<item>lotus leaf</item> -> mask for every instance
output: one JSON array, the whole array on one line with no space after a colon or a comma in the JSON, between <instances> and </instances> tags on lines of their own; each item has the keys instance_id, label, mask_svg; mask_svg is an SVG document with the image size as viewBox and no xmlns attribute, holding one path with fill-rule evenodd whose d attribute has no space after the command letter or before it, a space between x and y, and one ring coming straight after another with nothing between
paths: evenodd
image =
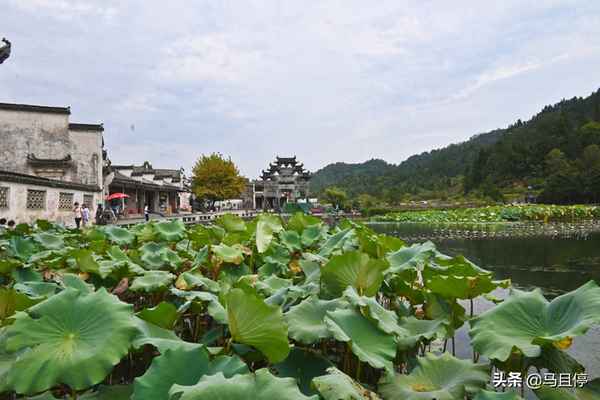
<instances>
[{"instance_id":1,"label":"lotus leaf","mask_svg":"<svg viewBox=\"0 0 600 400\"><path fill-rule=\"evenodd\" d=\"M408 375L397 375L386 379L381 387L381 393L384 399L395 400L463 400L466 394L472 394L484 388L489 379L489 370L487 366L473 363L467 360L460 360L447 353L437 356L430 353L423 357L418 358L417 367Z\"/></svg>"},{"instance_id":2,"label":"lotus leaf","mask_svg":"<svg viewBox=\"0 0 600 400\"><path fill-rule=\"evenodd\" d=\"M9 240L9 244L8 249L11 255L16 258L26 263L32 255L36 252L36 246L33 240L19 236L12 236Z\"/></svg>"},{"instance_id":3,"label":"lotus leaf","mask_svg":"<svg viewBox=\"0 0 600 400\"><path fill-rule=\"evenodd\" d=\"M196 288L202 288L208 291L215 293L219 293L220 289L219 283L218 283L202 275L199 270L190 270L179 275L175 285L178 289L184 290L188 290Z\"/></svg>"},{"instance_id":4,"label":"lotus leaf","mask_svg":"<svg viewBox=\"0 0 600 400\"><path fill-rule=\"evenodd\" d=\"M75 260L76 264L80 271L85 272L99 274L99 265L94 257L94 253L92 250L84 249L76 249L71 253Z\"/></svg>"},{"instance_id":5,"label":"lotus leaf","mask_svg":"<svg viewBox=\"0 0 600 400\"><path fill-rule=\"evenodd\" d=\"M224 308L219 301L219 298L215 295L211 293L199 291L181 291L172 287L171 293L179 297L185 298L188 302L197 301L203 302L208 304L207 309L208 314L212 317L218 322L223 324L227 323L227 317L226 312Z\"/></svg>"},{"instance_id":6,"label":"lotus leaf","mask_svg":"<svg viewBox=\"0 0 600 400\"><path fill-rule=\"evenodd\" d=\"M171 250L166 244L159 244L152 242L147 242L140 249L140 258L144 265L148 269L160 269L166 266L172 268L178 268L181 264L182 261L175 251Z\"/></svg>"},{"instance_id":7,"label":"lotus leaf","mask_svg":"<svg viewBox=\"0 0 600 400\"><path fill-rule=\"evenodd\" d=\"M119 245L126 245L131 244L135 240L135 236L130 232L127 229L119 227L115 225L109 225L104 228L104 231L110 241Z\"/></svg>"},{"instance_id":8,"label":"lotus leaf","mask_svg":"<svg viewBox=\"0 0 600 400\"><path fill-rule=\"evenodd\" d=\"M355 289L352 287L348 287L344 292L344 298L349 301L352 305L360 308L362 313L368 318L374 321L381 330L389 334L398 333L400 329L398 325L398 317L394 312L386 309L381 305L377 301L374 297L359 296Z\"/></svg>"},{"instance_id":9,"label":"lotus leaf","mask_svg":"<svg viewBox=\"0 0 600 400\"><path fill-rule=\"evenodd\" d=\"M22 265L22 262L16 259L10 258L8 259L0 259L0 274L7 274L11 272L17 268L18 267Z\"/></svg>"},{"instance_id":10,"label":"lotus leaf","mask_svg":"<svg viewBox=\"0 0 600 400\"><path fill-rule=\"evenodd\" d=\"M280 308L276 306L267 305L259 296L239 289L231 289L227 296L227 309L228 323L232 338L236 342L245 344L255 347L260 351L273 363L284 360L289 353L288 330Z\"/></svg>"},{"instance_id":11,"label":"lotus leaf","mask_svg":"<svg viewBox=\"0 0 600 400\"><path fill-rule=\"evenodd\" d=\"M178 219L172 219L174 220L161 222L154 224L154 229L161 240L171 242L175 242L183 239L185 235L185 226L182 220Z\"/></svg>"},{"instance_id":12,"label":"lotus leaf","mask_svg":"<svg viewBox=\"0 0 600 400\"><path fill-rule=\"evenodd\" d=\"M215 256L224 262L233 264L238 265L242 263L244 259L244 257L241 246L239 244L232 246L223 244L212 246L212 250Z\"/></svg>"},{"instance_id":13,"label":"lotus leaf","mask_svg":"<svg viewBox=\"0 0 600 400\"><path fill-rule=\"evenodd\" d=\"M306 247L312 246L321 238L323 231L322 225L313 225L307 227L302 231L301 236L301 244Z\"/></svg>"},{"instance_id":14,"label":"lotus leaf","mask_svg":"<svg viewBox=\"0 0 600 400\"><path fill-rule=\"evenodd\" d=\"M322 224L322 220L316 217L299 212L297 212L290 218L287 224L287 228L295 231L299 234L302 234L304 230L310 227L317 226Z\"/></svg>"},{"instance_id":15,"label":"lotus leaf","mask_svg":"<svg viewBox=\"0 0 600 400\"><path fill-rule=\"evenodd\" d=\"M192 386L188 386L174 385L169 393L171 399L188 400L199 400L203 399L220 400L247 400L266 399L289 400L318 400L317 396L307 397L300 392L293 378L278 378L272 375L266 368L256 370L256 374L239 374L227 379L222 372L214 375L202 377L196 385Z\"/></svg>"},{"instance_id":16,"label":"lotus leaf","mask_svg":"<svg viewBox=\"0 0 600 400\"><path fill-rule=\"evenodd\" d=\"M100 385L95 391L87 392L80 396L78 396L78 399L85 400L129 400L133 392L133 385L118 385L108 386Z\"/></svg>"},{"instance_id":17,"label":"lotus leaf","mask_svg":"<svg viewBox=\"0 0 600 400\"><path fill-rule=\"evenodd\" d=\"M256 228L256 243L257 249L259 253L264 253L269 247L273 239L273 234L280 232L283 228L281 221L277 216L271 215L264 215L259 216Z\"/></svg>"},{"instance_id":18,"label":"lotus leaf","mask_svg":"<svg viewBox=\"0 0 600 400\"><path fill-rule=\"evenodd\" d=\"M353 243L352 243L356 238L355 230L351 228L347 228L336 233L330 236L321 247L321 249L318 254L323 257L328 257L334 252L338 250L346 250L352 247Z\"/></svg>"},{"instance_id":19,"label":"lotus leaf","mask_svg":"<svg viewBox=\"0 0 600 400\"><path fill-rule=\"evenodd\" d=\"M325 374L328 368L333 367L333 364L327 359L313 351L299 348L293 348L286 359L282 362L274 365L273 368L279 377L294 378L303 394L309 396L317 394L317 391L311 386L311 382L314 378Z\"/></svg>"},{"instance_id":20,"label":"lotus leaf","mask_svg":"<svg viewBox=\"0 0 600 400\"><path fill-rule=\"evenodd\" d=\"M47 249L54 250L59 250L64 246L64 242L61 236L55 234L44 232L33 235L35 241L39 243L43 247Z\"/></svg>"},{"instance_id":21,"label":"lotus leaf","mask_svg":"<svg viewBox=\"0 0 600 400\"><path fill-rule=\"evenodd\" d=\"M362 361L367 363L373 367L378 369L385 368L390 374L393 370L393 366L392 362L396 355L396 343L393 336L389 335L377 328L377 326L354 309L341 309L326 312L325 322L328 328L332 333L336 340L345 342L349 342L352 352Z\"/></svg>"},{"instance_id":22,"label":"lotus leaf","mask_svg":"<svg viewBox=\"0 0 600 400\"><path fill-rule=\"evenodd\" d=\"M513 290L508 298L502 303L470 321L471 327L470 334L474 348L484 356L501 361L507 360L515 347L527 357L539 357L542 353L542 346L551 345L561 348L569 345L573 337L584 334L591 326L600 322L600 289L592 280L576 290L560 296L549 302L544 298L539 289L529 292Z\"/></svg>"},{"instance_id":23,"label":"lotus leaf","mask_svg":"<svg viewBox=\"0 0 600 400\"><path fill-rule=\"evenodd\" d=\"M284 231L280 233L280 239L283 245L287 247L290 252L298 251L302 250L302 246L301 239L300 235L295 231Z\"/></svg>"},{"instance_id":24,"label":"lotus leaf","mask_svg":"<svg viewBox=\"0 0 600 400\"><path fill-rule=\"evenodd\" d=\"M28 309L15 315L15 322L7 329L6 349L11 352L27 349L17 360L7 375L7 385L20 393L36 393L50 388L60 383L64 383L77 390L81 390L101 382L110 371L128 351L136 330L132 314L132 306L121 302L114 296L109 294L103 288L96 292L85 294L75 289L67 288L62 292Z\"/></svg>"},{"instance_id":25,"label":"lotus leaf","mask_svg":"<svg viewBox=\"0 0 600 400\"><path fill-rule=\"evenodd\" d=\"M174 331L165 329L136 317L134 317L134 321L137 331L132 343L134 348L138 349L146 345L151 345L157 348L162 353L169 349L185 348L190 349L195 349L201 346L197 343L192 343L184 341L176 335Z\"/></svg>"},{"instance_id":26,"label":"lotus leaf","mask_svg":"<svg viewBox=\"0 0 600 400\"><path fill-rule=\"evenodd\" d=\"M324 321L327 311L333 311L344 306L344 303L337 299L331 300L320 300L315 296L311 296L292 308L284 315L289 325L289 333L290 337L297 341L307 344L311 344L322 339L330 338L332 335Z\"/></svg>"},{"instance_id":27,"label":"lotus leaf","mask_svg":"<svg viewBox=\"0 0 600 400\"><path fill-rule=\"evenodd\" d=\"M200 345L196 348L178 348L167 350L153 360L151 365L144 375L135 379L132 400L160 400L168 398L169 391L174 384L188 386L196 384L203 375L213 375L220 372L227 378L237 374L248 373L248 367L237 357L222 356L211 362L205 348Z\"/></svg>"},{"instance_id":28,"label":"lotus leaf","mask_svg":"<svg viewBox=\"0 0 600 400\"><path fill-rule=\"evenodd\" d=\"M422 244L415 244L411 246L402 248L394 252L387 255L387 259L390 264L390 269L386 272L391 273L396 273L408 269L415 269L422 270L429 259L435 256L437 252L433 243L428 241Z\"/></svg>"},{"instance_id":29,"label":"lotus leaf","mask_svg":"<svg viewBox=\"0 0 600 400\"><path fill-rule=\"evenodd\" d=\"M327 370L328 374L314 378L312 382L319 393L324 400L380 400L380 397L376 394L366 389L358 383L335 367L332 367Z\"/></svg>"},{"instance_id":30,"label":"lotus leaf","mask_svg":"<svg viewBox=\"0 0 600 400\"><path fill-rule=\"evenodd\" d=\"M174 275L165 271L151 270L152 271L147 271L142 275L135 278L131 286L129 290L136 291L152 292L166 289L175 279Z\"/></svg>"},{"instance_id":31,"label":"lotus leaf","mask_svg":"<svg viewBox=\"0 0 600 400\"><path fill-rule=\"evenodd\" d=\"M246 225L242 218L236 215L232 214L225 214L218 217L215 222L222 227L228 232L246 232Z\"/></svg>"},{"instance_id":32,"label":"lotus leaf","mask_svg":"<svg viewBox=\"0 0 600 400\"><path fill-rule=\"evenodd\" d=\"M405 317L400 320L400 328L398 340L398 347L402 350L414 348L417 343L424 339L427 340L431 340L435 338L445 338L447 331L446 325L448 321L442 320L422 320L411 316L409 317Z\"/></svg>"},{"instance_id":33,"label":"lotus leaf","mask_svg":"<svg viewBox=\"0 0 600 400\"><path fill-rule=\"evenodd\" d=\"M15 312L22 311L40 302L43 299L33 299L24 294L18 292L12 288L0 288L0 326L8 325L11 321L7 319L15 314Z\"/></svg>"},{"instance_id":34,"label":"lotus leaf","mask_svg":"<svg viewBox=\"0 0 600 400\"><path fill-rule=\"evenodd\" d=\"M163 301L156 306L151 308L147 308L137 313L138 317L148 322L163 328L168 329L172 329L179 316L177 312L177 308L173 304Z\"/></svg>"},{"instance_id":35,"label":"lotus leaf","mask_svg":"<svg viewBox=\"0 0 600 400\"><path fill-rule=\"evenodd\" d=\"M341 296L345 289L349 286L354 287L359 294L367 296L374 296L379 289L383 280L383 274L388 265L384 260L372 259L367 255L356 251L351 251L341 255L333 256L327 264L321 269L321 281L327 293L335 297Z\"/></svg>"}]
</instances>

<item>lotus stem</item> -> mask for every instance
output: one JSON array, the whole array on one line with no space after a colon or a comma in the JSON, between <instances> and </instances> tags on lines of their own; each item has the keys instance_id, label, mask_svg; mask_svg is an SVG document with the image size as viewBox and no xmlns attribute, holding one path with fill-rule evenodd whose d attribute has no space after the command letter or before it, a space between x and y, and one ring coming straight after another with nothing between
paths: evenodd
<instances>
[{"instance_id":1,"label":"lotus stem","mask_svg":"<svg viewBox=\"0 0 600 400\"><path fill-rule=\"evenodd\" d=\"M453 335L451 339L452 343L452 355L455 356L456 356L455 340L455 336Z\"/></svg>"},{"instance_id":2,"label":"lotus stem","mask_svg":"<svg viewBox=\"0 0 600 400\"><path fill-rule=\"evenodd\" d=\"M356 378L356 381L359 382L360 382L361 370L361 365L362 365L359 359L357 358Z\"/></svg>"}]
</instances>

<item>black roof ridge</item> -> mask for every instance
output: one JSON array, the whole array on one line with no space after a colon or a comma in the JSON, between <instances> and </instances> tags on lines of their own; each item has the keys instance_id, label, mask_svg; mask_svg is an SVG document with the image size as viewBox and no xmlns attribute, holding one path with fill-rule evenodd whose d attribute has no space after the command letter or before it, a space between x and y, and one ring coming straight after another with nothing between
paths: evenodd
<instances>
[{"instance_id":1,"label":"black roof ridge","mask_svg":"<svg viewBox=\"0 0 600 400\"><path fill-rule=\"evenodd\" d=\"M47 106L26 104L12 103L4 103L0 102L0 109L5 110L19 111L40 112L50 113L65 114L70 115L71 113L70 106L64 107Z\"/></svg>"},{"instance_id":2,"label":"black roof ridge","mask_svg":"<svg viewBox=\"0 0 600 400\"><path fill-rule=\"evenodd\" d=\"M104 131L104 128L103 123L98 124L78 123L69 123L69 129L72 130L83 130L100 131Z\"/></svg>"}]
</instances>

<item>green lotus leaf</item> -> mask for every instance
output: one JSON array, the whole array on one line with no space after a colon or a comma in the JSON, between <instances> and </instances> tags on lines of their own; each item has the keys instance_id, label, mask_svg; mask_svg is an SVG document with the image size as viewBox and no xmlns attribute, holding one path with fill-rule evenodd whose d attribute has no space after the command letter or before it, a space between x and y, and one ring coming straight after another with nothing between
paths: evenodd
<instances>
[{"instance_id":1,"label":"green lotus leaf","mask_svg":"<svg viewBox=\"0 0 600 400\"><path fill-rule=\"evenodd\" d=\"M133 385L116 385L110 386L100 385L96 390L87 392L79 396L78 395L78 399L85 400L129 400L133 392Z\"/></svg>"},{"instance_id":2,"label":"green lotus leaf","mask_svg":"<svg viewBox=\"0 0 600 400\"><path fill-rule=\"evenodd\" d=\"M64 242L61 236L55 234L44 232L33 235L34 240L40 244L44 248L52 250L59 250L64 246Z\"/></svg>"},{"instance_id":3,"label":"green lotus leaf","mask_svg":"<svg viewBox=\"0 0 600 400\"><path fill-rule=\"evenodd\" d=\"M514 392L494 392L485 390L481 390L477 394L473 400L523 400L523 398Z\"/></svg>"},{"instance_id":4,"label":"green lotus leaf","mask_svg":"<svg viewBox=\"0 0 600 400\"><path fill-rule=\"evenodd\" d=\"M325 322L328 328L332 333L336 340L345 342L349 342L352 352L362 361L367 363L373 367L378 369L385 368L389 373L393 372L393 366L392 362L396 355L396 343L393 335L389 335L382 331L372 322L354 309L341 309L334 311L329 311L326 313Z\"/></svg>"},{"instance_id":5,"label":"green lotus leaf","mask_svg":"<svg viewBox=\"0 0 600 400\"><path fill-rule=\"evenodd\" d=\"M75 289L67 288L62 292L28 309L15 315L15 322L7 329L6 349L11 352L27 349L17 360L7 375L7 385L17 392L27 394L40 392L62 383L76 390L85 389L102 381L111 370L127 353L136 330L132 314L132 306L122 302L116 297L107 293L105 289L85 294Z\"/></svg>"},{"instance_id":6,"label":"green lotus leaf","mask_svg":"<svg viewBox=\"0 0 600 400\"><path fill-rule=\"evenodd\" d=\"M219 245L213 245L211 248L212 252L221 260L224 262L233 264L238 265L242 263L244 259L244 256L240 245L228 246L224 244Z\"/></svg>"},{"instance_id":7,"label":"green lotus leaf","mask_svg":"<svg viewBox=\"0 0 600 400\"><path fill-rule=\"evenodd\" d=\"M36 300L36 303L42 300L55 294L60 288L57 284L53 282L33 281L24 281L26 282L17 283L12 287L18 292L26 295L32 299Z\"/></svg>"},{"instance_id":8,"label":"green lotus leaf","mask_svg":"<svg viewBox=\"0 0 600 400\"><path fill-rule=\"evenodd\" d=\"M499 286L493 281L491 275L464 276L444 275L435 275L425 281L425 286L432 292L447 298L469 299L473 299L483 294L491 292Z\"/></svg>"},{"instance_id":9,"label":"green lotus leaf","mask_svg":"<svg viewBox=\"0 0 600 400\"><path fill-rule=\"evenodd\" d=\"M532 359L528 359L525 361L527 365L532 365L537 367L540 369L545 368L550 372L557 373L555 374L566 373L573 374L585 372L585 368L575 359L567 353L554 346L545 345L547 346L542 346L542 352L539 357Z\"/></svg>"},{"instance_id":10,"label":"green lotus leaf","mask_svg":"<svg viewBox=\"0 0 600 400\"><path fill-rule=\"evenodd\" d=\"M84 294L90 293L94 291L94 286L85 282L81 277L75 274L67 273L62 275L60 279L63 287L68 288L72 288L78 290Z\"/></svg>"},{"instance_id":11,"label":"green lotus leaf","mask_svg":"<svg viewBox=\"0 0 600 400\"><path fill-rule=\"evenodd\" d=\"M157 270L150 270L152 271L147 271L142 275L135 278L130 288L131 291L138 291L151 292L163 290L167 288L175 280L175 276L169 272Z\"/></svg>"},{"instance_id":12,"label":"green lotus leaf","mask_svg":"<svg viewBox=\"0 0 600 400\"><path fill-rule=\"evenodd\" d=\"M323 257L328 257L334 252L340 250L344 251L346 250L350 250L353 246L356 236L354 229L348 228L334 234L329 237L321 247L319 255Z\"/></svg>"},{"instance_id":13,"label":"green lotus leaf","mask_svg":"<svg viewBox=\"0 0 600 400\"><path fill-rule=\"evenodd\" d=\"M301 236L301 244L306 247L309 247L313 245L322 237L323 233L323 229L322 225L312 225L307 227L302 231Z\"/></svg>"},{"instance_id":14,"label":"green lotus leaf","mask_svg":"<svg viewBox=\"0 0 600 400\"><path fill-rule=\"evenodd\" d=\"M354 287L359 294L367 296L374 296L379 289L383 280L383 274L388 265L386 261L382 260L372 259L366 254L355 251L351 251L340 255L333 256L330 260L321 270L321 281L326 293L332 296L337 297L341 296L345 289L349 286Z\"/></svg>"},{"instance_id":15,"label":"green lotus leaf","mask_svg":"<svg viewBox=\"0 0 600 400\"><path fill-rule=\"evenodd\" d=\"M318 400L318 396L307 397L300 392L293 378L278 378L274 376L265 368L256 371L256 374L241 374L235 375L230 378L226 378L223 373L207 376L203 376L197 384L192 386L173 385L169 393L170 399L189 400L202 400L206 399L217 400L254 400L258 399L289 400Z\"/></svg>"},{"instance_id":16,"label":"green lotus leaf","mask_svg":"<svg viewBox=\"0 0 600 400\"><path fill-rule=\"evenodd\" d=\"M269 247L273 239L273 234L279 232L283 229L280 218L274 215L263 214L259 216L256 228L256 232L255 237L257 249L259 253L264 253Z\"/></svg>"},{"instance_id":17,"label":"green lotus leaf","mask_svg":"<svg viewBox=\"0 0 600 400\"><path fill-rule=\"evenodd\" d=\"M100 266L94 257L94 253L92 250L84 249L77 249L70 253L74 258L77 266L80 271L85 272L99 274L99 270Z\"/></svg>"},{"instance_id":18,"label":"green lotus leaf","mask_svg":"<svg viewBox=\"0 0 600 400\"><path fill-rule=\"evenodd\" d=\"M199 270L195 269L180 274L176 282L175 286L179 289L184 290L188 290L196 288L201 288L214 293L219 293L221 289L219 283L212 280L202 275L202 274Z\"/></svg>"},{"instance_id":19,"label":"green lotus leaf","mask_svg":"<svg viewBox=\"0 0 600 400\"><path fill-rule=\"evenodd\" d=\"M366 389L361 385L335 367L332 367L327 370L328 374L314 378L312 382L313 385L324 400L380 400L380 398L377 394Z\"/></svg>"},{"instance_id":20,"label":"green lotus leaf","mask_svg":"<svg viewBox=\"0 0 600 400\"><path fill-rule=\"evenodd\" d=\"M279 236L282 244L291 252L298 251L302 250L302 246L301 239L300 235L295 231L282 231Z\"/></svg>"},{"instance_id":21,"label":"green lotus leaf","mask_svg":"<svg viewBox=\"0 0 600 400\"><path fill-rule=\"evenodd\" d=\"M227 322L227 316L226 312L224 308L221 304L218 297L213 293L198 291L182 291L171 287L171 293L177 296L185 299L190 302L195 301L199 301L207 304L207 310L208 314L212 317L219 323L226 324Z\"/></svg>"},{"instance_id":22,"label":"green lotus leaf","mask_svg":"<svg viewBox=\"0 0 600 400\"><path fill-rule=\"evenodd\" d=\"M157 237L157 233L154 229L152 224L140 224L135 226L137 229L133 231L139 243L155 241Z\"/></svg>"},{"instance_id":23,"label":"green lotus leaf","mask_svg":"<svg viewBox=\"0 0 600 400\"><path fill-rule=\"evenodd\" d=\"M435 338L445 338L447 331L446 325L448 321L442 320L423 320L410 316L410 317L402 317L399 323L400 329L398 332L398 345L399 349L404 350L414 348L419 341L423 340L427 340L429 341Z\"/></svg>"},{"instance_id":24,"label":"green lotus leaf","mask_svg":"<svg viewBox=\"0 0 600 400\"><path fill-rule=\"evenodd\" d=\"M273 363L279 362L286 358L289 353L288 330L280 308L276 306L267 305L258 295L238 289L231 289L227 296L227 314L229 327L233 341L255 347L260 351Z\"/></svg>"},{"instance_id":25,"label":"green lotus leaf","mask_svg":"<svg viewBox=\"0 0 600 400\"><path fill-rule=\"evenodd\" d=\"M352 305L360 308L363 315L375 322L382 331L389 334L398 333L399 329L397 315L392 311L386 309L378 303L376 299L373 297L360 296L353 287L348 287L344 292L344 298Z\"/></svg>"},{"instance_id":26,"label":"green lotus leaf","mask_svg":"<svg viewBox=\"0 0 600 400\"><path fill-rule=\"evenodd\" d=\"M322 339L330 338L332 335L324 321L327 311L333 311L346 305L338 299L330 300L322 300L315 296L311 296L298 304L290 308L285 315L289 328L289 336L295 340L305 344L311 344Z\"/></svg>"},{"instance_id":27,"label":"green lotus leaf","mask_svg":"<svg viewBox=\"0 0 600 400\"><path fill-rule=\"evenodd\" d=\"M293 283L291 279L287 279L281 278L277 276L270 276L263 280L259 280L255 282L255 286L258 291L267 295L271 295L281 289L284 288L290 287Z\"/></svg>"},{"instance_id":28,"label":"green lotus leaf","mask_svg":"<svg viewBox=\"0 0 600 400\"><path fill-rule=\"evenodd\" d=\"M148 242L140 247L140 259L146 268L156 270L164 267L177 268L181 265L182 261L176 252L171 249L164 243L158 244L154 242Z\"/></svg>"},{"instance_id":29,"label":"green lotus leaf","mask_svg":"<svg viewBox=\"0 0 600 400\"><path fill-rule=\"evenodd\" d=\"M36 252L36 246L33 240L26 238L22 236L12 236L9 240L9 244L8 249L9 253L14 257L26 263L32 255Z\"/></svg>"},{"instance_id":30,"label":"green lotus leaf","mask_svg":"<svg viewBox=\"0 0 600 400\"><path fill-rule=\"evenodd\" d=\"M177 309L173 304L163 301L156 306L151 308L147 308L142 310L136 314L138 317L148 322L166 329L172 329L176 322L179 317Z\"/></svg>"},{"instance_id":31,"label":"green lotus leaf","mask_svg":"<svg viewBox=\"0 0 600 400\"><path fill-rule=\"evenodd\" d=\"M233 214L225 214L218 217L215 221L215 223L224 228L228 232L246 232L246 225L243 219L237 215Z\"/></svg>"},{"instance_id":32,"label":"green lotus leaf","mask_svg":"<svg viewBox=\"0 0 600 400\"><path fill-rule=\"evenodd\" d=\"M133 348L138 349L146 345L151 345L155 347L162 353L169 349L185 348L190 349L195 349L201 347L201 345L197 343L192 343L184 341L176 335L174 331L165 329L134 316L134 321L136 328L136 334L132 342Z\"/></svg>"},{"instance_id":33,"label":"green lotus leaf","mask_svg":"<svg viewBox=\"0 0 600 400\"><path fill-rule=\"evenodd\" d=\"M170 242L175 242L183 239L185 235L185 225L182 220L178 219L174 219L170 221L165 221L154 224L154 229L159 237L161 239Z\"/></svg>"},{"instance_id":34,"label":"green lotus leaf","mask_svg":"<svg viewBox=\"0 0 600 400\"><path fill-rule=\"evenodd\" d=\"M434 275L442 274L443 275L466 276L492 275L492 272L479 267L461 255L454 257L445 256L438 253L438 256L432 259L432 261L427 264L423 271L423 275L425 279L429 279Z\"/></svg>"},{"instance_id":35,"label":"green lotus leaf","mask_svg":"<svg viewBox=\"0 0 600 400\"><path fill-rule=\"evenodd\" d=\"M597 378L587 383L583 388L577 388L572 391L562 388L557 388L544 386L534 391L539 400L596 400L600 399L600 378Z\"/></svg>"},{"instance_id":36,"label":"green lotus leaf","mask_svg":"<svg viewBox=\"0 0 600 400\"><path fill-rule=\"evenodd\" d=\"M333 367L333 365L329 360L315 352L310 350L298 348L294 348L283 362L276 364L272 366L278 377L291 378L295 379L302 393L308 396L317 394L317 391L311 386L311 382L314 378L325 374L328 368Z\"/></svg>"},{"instance_id":37,"label":"green lotus leaf","mask_svg":"<svg viewBox=\"0 0 600 400\"><path fill-rule=\"evenodd\" d=\"M47 220L42 219L38 219L35 223L36 227L40 230L45 231L58 227L56 225L52 223Z\"/></svg>"},{"instance_id":38,"label":"green lotus leaf","mask_svg":"<svg viewBox=\"0 0 600 400\"><path fill-rule=\"evenodd\" d=\"M600 322L600 289L595 282L591 281L576 290L560 296L549 302L544 297L539 289L531 292L513 290L508 298L502 303L470 321L471 327L470 334L474 348L484 356L501 361L506 361L515 347L526 356L533 358L541 355L543 345L553 345L561 349L566 348L570 345L574 337L585 334L591 326Z\"/></svg>"},{"instance_id":39,"label":"green lotus leaf","mask_svg":"<svg viewBox=\"0 0 600 400\"><path fill-rule=\"evenodd\" d=\"M9 259L0 259L0 274L8 274L17 268L22 265L22 262L16 259L12 258L7 258Z\"/></svg>"},{"instance_id":40,"label":"green lotus leaf","mask_svg":"<svg viewBox=\"0 0 600 400\"><path fill-rule=\"evenodd\" d=\"M454 299L448 299L436 294L430 293L425 293L425 300L424 309L425 317L429 320L444 320L447 325L448 331L448 336L453 336L455 330L459 329L464 323L466 319L466 310Z\"/></svg>"},{"instance_id":41,"label":"green lotus leaf","mask_svg":"<svg viewBox=\"0 0 600 400\"><path fill-rule=\"evenodd\" d=\"M248 373L248 367L237 357L222 356L210 363L209 356L205 348L200 346L196 348L179 348L167 350L159 356L154 358L150 367L144 375L135 379L132 400L160 400L169 398L169 389L175 384L188 386L196 384L203 375L213 375L220 372L227 378L237 374Z\"/></svg>"},{"instance_id":42,"label":"green lotus leaf","mask_svg":"<svg viewBox=\"0 0 600 400\"><path fill-rule=\"evenodd\" d=\"M30 297L11 288L0 288L0 327L7 325L11 322L9 318L19 311L22 311L38 303L44 299L40 298L36 299Z\"/></svg>"},{"instance_id":43,"label":"green lotus leaf","mask_svg":"<svg viewBox=\"0 0 600 400\"><path fill-rule=\"evenodd\" d=\"M322 220L317 217L305 214L301 212L297 212L288 220L287 224L287 228L291 230L295 231L299 234L302 234L304 230L310 227L318 226L322 224Z\"/></svg>"},{"instance_id":44,"label":"green lotus leaf","mask_svg":"<svg viewBox=\"0 0 600 400\"><path fill-rule=\"evenodd\" d=\"M321 273L321 268L318 262L303 259L299 261L300 267L304 273L305 277L305 283L314 282L318 283L320 281Z\"/></svg>"},{"instance_id":45,"label":"green lotus leaf","mask_svg":"<svg viewBox=\"0 0 600 400\"><path fill-rule=\"evenodd\" d=\"M467 394L472 394L484 388L489 379L489 369L487 365L475 364L470 361L457 359L446 352L439 356L429 353L424 357L419 357L416 366L409 375L403 375L397 374L386 379L380 387L380 391L384 399L388 400L463 400Z\"/></svg>"},{"instance_id":46,"label":"green lotus leaf","mask_svg":"<svg viewBox=\"0 0 600 400\"><path fill-rule=\"evenodd\" d=\"M118 245L126 245L131 244L135 240L135 236L128 230L124 228L119 227L115 225L110 225L105 227L104 226L104 231L110 241Z\"/></svg>"},{"instance_id":47,"label":"green lotus leaf","mask_svg":"<svg viewBox=\"0 0 600 400\"><path fill-rule=\"evenodd\" d=\"M413 269L422 270L427 262L429 260L437 254L438 254L434 244L429 241L424 243L401 248L395 252L388 254L387 259L390 264L390 269L386 272L391 273L397 273L407 269Z\"/></svg>"}]
</instances>

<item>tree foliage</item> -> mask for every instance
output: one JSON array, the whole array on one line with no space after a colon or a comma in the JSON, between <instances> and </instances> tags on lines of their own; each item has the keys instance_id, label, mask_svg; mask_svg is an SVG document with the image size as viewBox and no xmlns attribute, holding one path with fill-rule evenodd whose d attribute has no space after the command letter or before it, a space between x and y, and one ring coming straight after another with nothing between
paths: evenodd
<instances>
[{"instance_id":1,"label":"tree foliage","mask_svg":"<svg viewBox=\"0 0 600 400\"><path fill-rule=\"evenodd\" d=\"M203 200L208 201L211 207L215 201L229 199L238 198L245 188L246 180L241 176L237 167L230 158L226 159L219 153L213 153L209 155L202 155L196 162L193 168L192 189L197 198Z\"/></svg>"}]
</instances>

